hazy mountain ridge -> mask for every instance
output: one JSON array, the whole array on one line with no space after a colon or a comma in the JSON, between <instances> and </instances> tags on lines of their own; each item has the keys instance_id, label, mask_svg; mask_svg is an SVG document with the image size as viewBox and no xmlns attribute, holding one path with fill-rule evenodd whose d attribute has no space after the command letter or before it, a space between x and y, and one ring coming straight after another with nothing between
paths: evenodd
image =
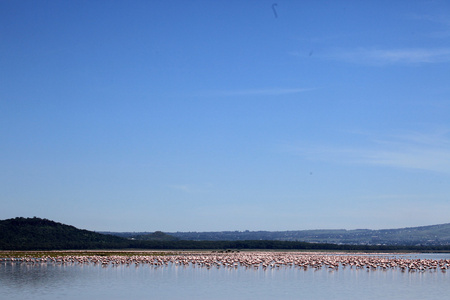
<instances>
[{"instance_id":1,"label":"hazy mountain ridge","mask_svg":"<svg viewBox=\"0 0 450 300\"><path fill-rule=\"evenodd\" d=\"M173 235L159 231L152 233L114 233L120 236L114 236L112 232L105 234L81 229L71 226L45 219L35 218L19 218L0 220L0 250L34 250L131 249L195 249L199 250L252 249L330 250L384 251L401 250L428 251L450 251L450 224L446 224L409 228L385 230L314 230L274 232L260 231L254 232L246 231L242 232L236 231L196 233L173 233ZM387 240L395 240L395 238L404 242L386 244L380 242ZM314 239L312 243L297 238L302 235L307 238ZM216 240L197 240L201 238L209 238ZM369 238L373 244L363 242ZM321 243L321 239L328 241Z\"/></svg>"},{"instance_id":2,"label":"hazy mountain ridge","mask_svg":"<svg viewBox=\"0 0 450 300\"><path fill-rule=\"evenodd\" d=\"M160 231L155 231L157 232L147 234L137 235L132 237L132 239L138 240L142 240L144 241L148 240L153 241L176 241L180 239L178 238L173 236L162 232Z\"/></svg>"},{"instance_id":3,"label":"hazy mountain ridge","mask_svg":"<svg viewBox=\"0 0 450 300\"><path fill-rule=\"evenodd\" d=\"M231 231L209 232L167 232L165 233L181 240L212 241L220 241L224 240L231 241L254 240L298 241L314 243L350 244L361 245L450 245L450 223L417 227L412 227L393 229L382 229L378 230L364 229L347 230L343 229L331 229L287 231ZM148 235L148 232L124 232L120 233L108 232L107 234L115 235L127 238Z\"/></svg>"},{"instance_id":4,"label":"hazy mountain ridge","mask_svg":"<svg viewBox=\"0 0 450 300\"><path fill-rule=\"evenodd\" d=\"M353 244L370 245L382 244L389 245L450 245L450 223L444 224L394 229L387 229L377 230L365 229L347 230L343 229L333 230L311 230L289 231L276 231L278 232L262 231L226 232L194 233L185 232L167 233L181 239L194 239L199 240L214 239L218 240L222 239L233 240L258 239L269 240L294 241L301 241L319 243Z\"/></svg>"}]
</instances>

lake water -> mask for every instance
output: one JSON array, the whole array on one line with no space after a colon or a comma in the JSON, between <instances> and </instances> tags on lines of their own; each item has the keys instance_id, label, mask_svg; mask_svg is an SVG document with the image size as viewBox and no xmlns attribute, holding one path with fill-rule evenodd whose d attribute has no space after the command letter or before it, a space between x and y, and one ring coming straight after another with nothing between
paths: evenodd
<instances>
[{"instance_id":1,"label":"lake water","mask_svg":"<svg viewBox=\"0 0 450 300\"><path fill-rule=\"evenodd\" d=\"M70 264L38 263L33 264L5 261L0 263L0 299L111 299L291 299L445 299L449 296L450 271L433 270L406 272L399 269L382 269L368 270L364 268L358 269L342 266L337 269L320 268L320 269L285 266L274 268L247 268L240 266L236 268L216 267L208 268L189 265L185 266L172 263L162 266L144 265L112 265L68 263ZM413 258L450 259L449 254L409 256Z\"/></svg>"}]
</instances>

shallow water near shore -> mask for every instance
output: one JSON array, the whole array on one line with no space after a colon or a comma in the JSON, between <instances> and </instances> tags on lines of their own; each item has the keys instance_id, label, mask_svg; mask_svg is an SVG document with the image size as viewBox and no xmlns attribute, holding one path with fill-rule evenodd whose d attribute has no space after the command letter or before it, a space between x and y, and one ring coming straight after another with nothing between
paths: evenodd
<instances>
[{"instance_id":1,"label":"shallow water near shore","mask_svg":"<svg viewBox=\"0 0 450 300\"><path fill-rule=\"evenodd\" d=\"M5 261L0 263L0 295L5 299L185 299L271 299L275 298L288 299L355 299L359 298L370 299L444 299L448 294L448 285L450 281L450 270L401 271L400 269L379 269L353 268L341 266L336 269L322 268L318 269L293 266L283 266L272 268L248 268L240 266L235 268L217 267L206 268L193 265L179 265L172 263L161 266L140 264L120 265L83 264L73 263L66 264L38 263L33 264ZM412 259L450 259L450 254L402 255Z\"/></svg>"}]
</instances>

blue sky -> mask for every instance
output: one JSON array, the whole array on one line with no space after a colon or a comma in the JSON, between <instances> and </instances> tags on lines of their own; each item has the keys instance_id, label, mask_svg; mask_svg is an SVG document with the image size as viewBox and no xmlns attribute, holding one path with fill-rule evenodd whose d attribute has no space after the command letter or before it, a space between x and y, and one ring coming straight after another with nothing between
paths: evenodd
<instances>
[{"instance_id":1,"label":"blue sky","mask_svg":"<svg viewBox=\"0 0 450 300\"><path fill-rule=\"evenodd\" d=\"M325 228L391 228L448 223L450 207L450 5L448 1L0 1L0 219L37 216L91 230L132 231L295 230Z\"/></svg>"}]
</instances>

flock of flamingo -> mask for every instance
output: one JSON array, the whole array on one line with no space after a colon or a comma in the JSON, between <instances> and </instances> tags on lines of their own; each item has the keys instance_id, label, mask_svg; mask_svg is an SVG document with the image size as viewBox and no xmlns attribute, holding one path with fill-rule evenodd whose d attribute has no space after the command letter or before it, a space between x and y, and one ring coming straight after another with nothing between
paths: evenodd
<instances>
[{"instance_id":1,"label":"flock of flamingo","mask_svg":"<svg viewBox=\"0 0 450 300\"><path fill-rule=\"evenodd\" d=\"M1 263L51 264L92 264L106 267L123 265L128 266L133 265L137 266L146 265L157 267L162 267L170 265L190 267L217 268L236 268L267 269L293 267L306 270L310 268L336 270L340 268L375 270L397 269L402 271L419 272L440 270L444 272L450 268L450 259L416 259L396 256L376 255L327 254L287 252L253 252L231 253L191 252L183 252L178 254L164 255L157 254L149 255L73 255L51 256L47 255L39 257L26 256L22 257L6 257L0 258Z\"/></svg>"}]
</instances>

